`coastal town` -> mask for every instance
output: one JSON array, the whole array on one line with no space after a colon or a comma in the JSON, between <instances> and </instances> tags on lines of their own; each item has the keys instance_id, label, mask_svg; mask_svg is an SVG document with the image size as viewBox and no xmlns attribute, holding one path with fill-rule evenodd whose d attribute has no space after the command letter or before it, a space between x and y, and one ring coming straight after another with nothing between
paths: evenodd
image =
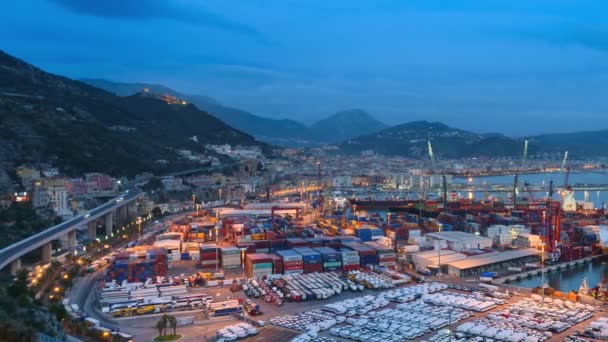
<instances>
[{"instance_id":1,"label":"coastal town","mask_svg":"<svg viewBox=\"0 0 608 342\"><path fill-rule=\"evenodd\" d=\"M97 340L145 341L154 338L159 320L174 319L174 329L185 335L227 341L244 338L251 341L282 340L314 341L413 340L439 341L493 338L512 341L577 341L604 336L606 291L604 273L608 231L605 221L605 171L602 161L569 161L566 156L529 156L525 161L515 158L479 160L421 161L365 155L354 158L327 155L323 150L304 153L298 150L284 150L284 159L270 160L246 147L217 146L217 150L232 155L231 172L221 171L221 163L165 176L142 175L118 179L102 173L86 173L80 178L64 177L59 169L46 165L20 165L16 171L21 189L5 198L4 206L29 205L41 212L53 211L58 223L75 229L41 246L42 258L29 256L14 258L4 267L14 274L26 269L28 286L47 301L61 305L70 321L68 330L83 319L83 333ZM95 210L110 202L117 207L96 219ZM355 165L362 162L371 167L363 171ZM61 280L74 277L69 285Z\"/></svg>"},{"instance_id":2,"label":"coastal town","mask_svg":"<svg viewBox=\"0 0 608 342\"><path fill-rule=\"evenodd\" d=\"M403 1L128 1L23 0L3 3L0 19L4 34L0 48L0 342L608 342L608 106L604 87L608 78L606 1L505 0Z\"/></svg>"}]
</instances>

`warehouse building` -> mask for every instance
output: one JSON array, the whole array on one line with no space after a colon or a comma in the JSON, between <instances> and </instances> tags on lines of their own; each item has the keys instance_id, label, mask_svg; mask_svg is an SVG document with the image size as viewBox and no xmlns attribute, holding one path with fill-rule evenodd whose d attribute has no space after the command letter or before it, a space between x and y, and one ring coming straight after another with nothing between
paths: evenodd
<instances>
[{"instance_id":1,"label":"warehouse building","mask_svg":"<svg viewBox=\"0 0 608 342\"><path fill-rule=\"evenodd\" d=\"M432 247L439 243L443 244L447 242L447 248L457 252L465 250L491 248L493 244L493 239L486 237L476 235L458 231L444 231L446 232L429 233L425 235L427 241Z\"/></svg>"},{"instance_id":2,"label":"warehouse building","mask_svg":"<svg viewBox=\"0 0 608 342\"><path fill-rule=\"evenodd\" d=\"M495 272L506 269L509 267L514 267L521 266L527 263L534 263L540 261L540 256L539 251L533 248L522 249L497 253L490 253L477 255L464 259L445 262L441 261L442 270L447 268L447 272L449 275L462 277L477 276L484 272Z\"/></svg>"},{"instance_id":3,"label":"warehouse building","mask_svg":"<svg viewBox=\"0 0 608 342\"><path fill-rule=\"evenodd\" d=\"M412 262L417 270L429 269L436 268L440 260L442 265L452 261L463 260L467 258L466 254L459 253L451 250L443 249L439 251L437 250L428 251L417 253L412 255Z\"/></svg>"}]
</instances>

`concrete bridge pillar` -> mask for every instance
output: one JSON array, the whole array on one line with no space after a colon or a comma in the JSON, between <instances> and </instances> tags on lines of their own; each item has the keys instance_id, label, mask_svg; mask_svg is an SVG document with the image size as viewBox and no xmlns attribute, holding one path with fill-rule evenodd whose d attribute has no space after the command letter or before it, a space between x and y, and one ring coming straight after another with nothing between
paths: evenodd
<instances>
[{"instance_id":1,"label":"concrete bridge pillar","mask_svg":"<svg viewBox=\"0 0 608 342\"><path fill-rule=\"evenodd\" d=\"M123 206L117 208L116 215L117 225L120 226L124 226L128 221L127 216L128 218L127 211L127 210L125 206Z\"/></svg>"},{"instance_id":2,"label":"concrete bridge pillar","mask_svg":"<svg viewBox=\"0 0 608 342\"><path fill-rule=\"evenodd\" d=\"M42 244L41 251L41 261L44 263L50 263L52 258L52 243L50 242L43 245Z\"/></svg>"},{"instance_id":3,"label":"concrete bridge pillar","mask_svg":"<svg viewBox=\"0 0 608 342\"><path fill-rule=\"evenodd\" d=\"M127 212L127 220L130 222L134 221L137 216L137 204L134 200L133 202L131 202L126 206Z\"/></svg>"},{"instance_id":4,"label":"concrete bridge pillar","mask_svg":"<svg viewBox=\"0 0 608 342\"><path fill-rule=\"evenodd\" d=\"M87 224L87 230L89 238L92 241L96 239L96 230L97 226L95 221L93 221L88 223Z\"/></svg>"},{"instance_id":5,"label":"concrete bridge pillar","mask_svg":"<svg viewBox=\"0 0 608 342\"><path fill-rule=\"evenodd\" d=\"M10 264L10 274L12 275L16 275L17 273L22 267L20 258L19 258L15 260Z\"/></svg>"},{"instance_id":6,"label":"concrete bridge pillar","mask_svg":"<svg viewBox=\"0 0 608 342\"><path fill-rule=\"evenodd\" d=\"M111 213L106 214L104 220L105 218L105 233L107 237L110 237L112 235L113 229L113 212L109 212Z\"/></svg>"},{"instance_id":7,"label":"concrete bridge pillar","mask_svg":"<svg viewBox=\"0 0 608 342\"><path fill-rule=\"evenodd\" d=\"M69 251L69 252L73 252L75 250L76 246L76 230L72 230L67 233L67 247Z\"/></svg>"}]
</instances>

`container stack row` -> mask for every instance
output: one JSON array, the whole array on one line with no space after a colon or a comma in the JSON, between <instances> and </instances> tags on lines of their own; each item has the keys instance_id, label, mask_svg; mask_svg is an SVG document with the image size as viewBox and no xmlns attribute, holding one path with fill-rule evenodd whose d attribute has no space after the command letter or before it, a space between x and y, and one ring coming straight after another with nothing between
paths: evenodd
<instances>
[{"instance_id":1,"label":"container stack row","mask_svg":"<svg viewBox=\"0 0 608 342\"><path fill-rule=\"evenodd\" d=\"M284 270L283 260L282 259L279 255L275 254L270 254L271 260L272 258L273 270L273 274L283 274Z\"/></svg>"},{"instance_id":2,"label":"container stack row","mask_svg":"<svg viewBox=\"0 0 608 342\"><path fill-rule=\"evenodd\" d=\"M308 247L294 248L293 250L302 255L303 263L303 269L304 273L310 273L321 272L323 271L322 264L321 256L319 253Z\"/></svg>"},{"instance_id":3,"label":"container stack row","mask_svg":"<svg viewBox=\"0 0 608 342\"><path fill-rule=\"evenodd\" d=\"M246 273L247 277L253 278L257 278L267 276L273 274L273 264L272 259L270 255L265 253L255 253L247 255L245 264L246 268Z\"/></svg>"},{"instance_id":4,"label":"container stack row","mask_svg":"<svg viewBox=\"0 0 608 342\"><path fill-rule=\"evenodd\" d=\"M283 274L300 274L304 272L303 265L303 256L293 250L284 250L282 251L278 251L277 253L281 258L283 262Z\"/></svg>"},{"instance_id":5,"label":"container stack row","mask_svg":"<svg viewBox=\"0 0 608 342\"><path fill-rule=\"evenodd\" d=\"M341 254L332 248L326 247L318 247L312 249L321 254L322 263L322 267L324 272L338 271L342 271L342 261Z\"/></svg>"},{"instance_id":6,"label":"container stack row","mask_svg":"<svg viewBox=\"0 0 608 342\"><path fill-rule=\"evenodd\" d=\"M371 248L375 249L378 256L378 265L380 266L391 267L396 265L396 254L393 248L391 247L384 246L378 243L367 243Z\"/></svg>"},{"instance_id":7,"label":"container stack row","mask_svg":"<svg viewBox=\"0 0 608 342\"><path fill-rule=\"evenodd\" d=\"M163 249L150 249L146 250L137 250L129 252L121 253L116 254L111 265L106 275L106 281L116 280L116 282L121 283L126 280L129 282L144 282L148 279L153 279L158 276L166 276L168 265L167 251Z\"/></svg>"},{"instance_id":8,"label":"container stack row","mask_svg":"<svg viewBox=\"0 0 608 342\"><path fill-rule=\"evenodd\" d=\"M340 251L342 263L342 269L346 272L359 269L360 267L360 258L358 252L348 248L342 248Z\"/></svg>"},{"instance_id":9,"label":"container stack row","mask_svg":"<svg viewBox=\"0 0 608 342\"><path fill-rule=\"evenodd\" d=\"M308 247L308 242L305 240L301 238L288 238L287 240L286 238L287 246L287 247L291 248L304 247Z\"/></svg>"},{"instance_id":10,"label":"container stack row","mask_svg":"<svg viewBox=\"0 0 608 342\"><path fill-rule=\"evenodd\" d=\"M226 247L221 247L221 264L223 269L237 269L241 267L241 253L240 249L232 246Z\"/></svg>"},{"instance_id":11,"label":"container stack row","mask_svg":"<svg viewBox=\"0 0 608 342\"><path fill-rule=\"evenodd\" d=\"M214 245L201 245L200 250L200 259L198 264L200 268L210 270L215 269L219 269L220 265L221 257L221 252L220 248Z\"/></svg>"},{"instance_id":12,"label":"container stack row","mask_svg":"<svg viewBox=\"0 0 608 342\"><path fill-rule=\"evenodd\" d=\"M360 259L360 267L364 267L378 264L378 258L376 250L364 244L347 242L343 244L345 246L353 250L358 252Z\"/></svg>"}]
</instances>

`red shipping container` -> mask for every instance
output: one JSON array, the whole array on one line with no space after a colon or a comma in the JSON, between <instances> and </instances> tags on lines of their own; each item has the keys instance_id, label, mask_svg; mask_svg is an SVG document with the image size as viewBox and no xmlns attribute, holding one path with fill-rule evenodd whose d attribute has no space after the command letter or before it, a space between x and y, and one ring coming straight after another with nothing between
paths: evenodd
<instances>
[{"instance_id":1,"label":"red shipping container","mask_svg":"<svg viewBox=\"0 0 608 342\"><path fill-rule=\"evenodd\" d=\"M270 244L271 243L267 240L258 240L253 242L255 246L256 249L269 248Z\"/></svg>"},{"instance_id":2,"label":"red shipping container","mask_svg":"<svg viewBox=\"0 0 608 342\"><path fill-rule=\"evenodd\" d=\"M284 271L302 270L303 270L302 266L298 266L292 265L290 266L284 265L283 268Z\"/></svg>"},{"instance_id":3,"label":"red shipping container","mask_svg":"<svg viewBox=\"0 0 608 342\"><path fill-rule=\"evenodd\" d=\"M360 267L361 266L357 264L355 265L343 265L343 271L345 271L358 270Z\"/></svg>"},{"instance_id":4,"label":"red shipping container","mask_svg":"<svg viewBox=\"0 0 608 342\"><path fill-rule=\"evenodd\" d=\"M301 261L283 261L283 264L286 266L303 266L303 261L299 260Z\"/></svg>"},{"instance_id":5,"label":"red shipping container","mask_svg":"<svg viewBox=\"0 0 608 342\"><path fill-rule=\"evenodd\" d=\"M308 273L321 272L323 271L322 266L322 265L318 263L319 264L305 264L304 267L304 273Z\"/></svg>"}]
</instances>

